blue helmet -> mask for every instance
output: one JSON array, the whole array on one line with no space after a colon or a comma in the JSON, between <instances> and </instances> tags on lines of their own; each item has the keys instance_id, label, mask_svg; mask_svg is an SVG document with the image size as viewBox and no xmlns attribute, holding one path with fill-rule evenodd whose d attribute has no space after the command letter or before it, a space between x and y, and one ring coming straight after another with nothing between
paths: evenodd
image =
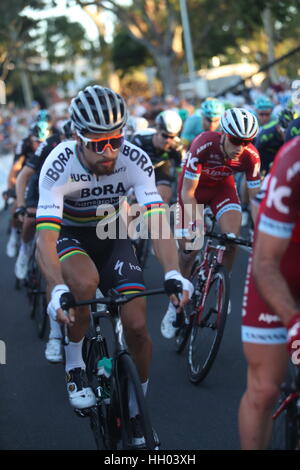
<instances>
[{"instance_id":1,"label":"blue helmet","mask_svg":"<svg viewBox=\"0 0 300 470\"><path fill-rule=\"evenodd\" d=\"M205 117L212 118L221 117L221 116L225 109L223 103L220 101L214 98L208 98L202 103L201 108L202 113Z\"/></svg>"},{"instance_id":2,"label":"blue helmet","mask_svg":"<svg viewBox=\"0 0 300 470\"><path fill-rule=\"evenodd\" d=\"M30 129L30 135L35 139L39 141L44 141L50 135L50 131L48 122L43 121L39 121L34 123L33 123Z\"/></svg>"},{"instance_id":3,"label":"blue helmet","mask_svg":"<svg viewBox=\"0 0 300 470\"><path fill-rule=\"evenodd\" d=\"M266 96L261 96L256 99L254 104L254 108L258 111L272 110L274 107L274 103Z\"/></svg>"}]
</instances>

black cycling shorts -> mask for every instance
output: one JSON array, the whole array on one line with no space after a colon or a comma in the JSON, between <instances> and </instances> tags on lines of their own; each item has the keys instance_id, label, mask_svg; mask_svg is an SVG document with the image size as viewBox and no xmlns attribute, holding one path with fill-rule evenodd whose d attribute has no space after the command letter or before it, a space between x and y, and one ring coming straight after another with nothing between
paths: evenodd
<instances>
[{"instance_id":1,"label":"black cycling shorts","mask_svg":"<svg viewBox=\"0 0 300 470\"><path fill-rule=\"evenodd\" d=\"M134 293L145 290L142 270L138 262L132 243L129 239L113 240L100 240L97 236L96 231L96 227L71 227L63 226L57 244L57 252L61 262L67 258L75 254L79 254L90 257L94 263L98 271L100 279L99 287L102 293L106 295L109 289L114 288L119 292L125 294Z\"/></svg>"}]
</instances>

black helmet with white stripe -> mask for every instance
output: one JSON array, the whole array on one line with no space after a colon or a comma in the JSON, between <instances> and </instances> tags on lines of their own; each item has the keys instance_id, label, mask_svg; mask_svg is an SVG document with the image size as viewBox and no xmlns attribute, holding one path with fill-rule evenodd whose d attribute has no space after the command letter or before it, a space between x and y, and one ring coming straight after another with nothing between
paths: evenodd
<instances>
[{"instance_id":1,"label":"black helmet with white stripe","mask_svg":"<svg viewBox=\"0 0 300 470\"><path fill-rule=\"evenodd\" d=\"M244 108L232 108L225 111L222 116L220 122L222 128L225 133L233 136L237 138L246 140L250 140L254 139L258 132L259 128L257 119L253 113Z\"/></svg>"},{"instance_id":2,"label":"black helmet with white stripe","mask_svg":"<svg viewBox=\"0 0 300 470\"><path fill-rule=\"evenodd\" d=\"M128 114L127 106L123 97L109 88L94 85L87 87L76 96L71 102L69 110L72 121L76 130L82 133L104 133L122 129L126 123Z\"/></svg>"}]
</instances>

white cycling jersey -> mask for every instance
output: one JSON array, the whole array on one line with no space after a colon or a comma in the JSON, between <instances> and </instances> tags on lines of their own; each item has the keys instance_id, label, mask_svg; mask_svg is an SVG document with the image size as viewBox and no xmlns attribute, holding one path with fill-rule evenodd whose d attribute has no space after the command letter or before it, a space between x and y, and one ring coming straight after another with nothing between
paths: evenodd
<instances>
[{"instance_id":1,"label":"white cycling jersey","mask_svg":"<svg viewBox=\"0 0 300 470\"><path fill-rule=\"evenodd\" d=\"M115 216L129 189L133 188L139 205L146 206L146 210L155 210L164 204L157 190L155 182L154 170L149 156L140 148L125 140L119 152L114 172L110 175L104 175L98 176L91 173L81 162L78 156L77 141L65 141L56 146L48 156L42 168L39 181L39 190L40 194L37 212L37 219L38 229L60 230L60 225L83 227L81 226L96 226L99 221L103 219L103 211L99 216L99 209L105 205L109 205L114 208L114 214L110 213L104 221L108 222L110 217Z\"/></svg>"}]
</instances>

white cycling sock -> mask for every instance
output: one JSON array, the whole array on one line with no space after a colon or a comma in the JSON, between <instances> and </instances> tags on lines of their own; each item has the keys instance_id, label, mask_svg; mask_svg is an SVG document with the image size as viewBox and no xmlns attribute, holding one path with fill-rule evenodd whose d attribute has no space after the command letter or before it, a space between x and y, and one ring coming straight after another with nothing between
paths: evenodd
<instances>
[{"instance_id":1,"label":"white cycling sock","mask_svg":"<svg viewBox=\"0 0 300 470\"><path fill-rule=\"evenodd\" d=\"M76 368L86 369L86 367L82 357L82 348L83 338L82 340L76 343L74 342L70 342L68 346L65 346L65 357L66 361L65 368L66 372L68 372L73 369Z\"/></svg>"},{"instance_id":2,"label":"white cycling sock","mask_svg":"<svg viewBox=\"0 0 300 470\"><path fill-rule=\"evenodd\" d=\"M56 321L49 315L50 323L50 330L49 339L57 338L58 339L62 338L62 334L60 326L60 324Z\"/></svg>"},{"instance_id":3,"label":"white cycling sock","mask_svg":"<svg viewBox=\"0 0 300 470\"><path fill-rule=\"evenodd\" d=\"M139 412L136 396L134 388L132 384L132 382L129 382L128 388L129 402L129 410L130 418L132 418L136 416ZM149 379L147 379L147 381L141 384L144 395L145 396L147 392L148 382L149 384Z\"/></svg>"},{"instance_id":4,"label":"white cycling sock","mask_svg":"<svg viewBox=\"0 0 300 470\"><path fill-rule=\"evenodd\" d=\"M20 251L18 252L22 253L21 252L25 254L26 256L29 255L31 247L32 242L30 241L31 242L27 242L25 243L22 239L20 245Z\"/></svg>"},{"instance_id":5,"label":"white cycling sock","mask_svg":"<svg viewBox=\"0 0 300 470\"><path fill-rule=\"evenodd\" d=\"M18 229L14 227L11 227L10 232L9 240L10 239L17 239L18 235Z\"/></svg>"}]
</instances>

